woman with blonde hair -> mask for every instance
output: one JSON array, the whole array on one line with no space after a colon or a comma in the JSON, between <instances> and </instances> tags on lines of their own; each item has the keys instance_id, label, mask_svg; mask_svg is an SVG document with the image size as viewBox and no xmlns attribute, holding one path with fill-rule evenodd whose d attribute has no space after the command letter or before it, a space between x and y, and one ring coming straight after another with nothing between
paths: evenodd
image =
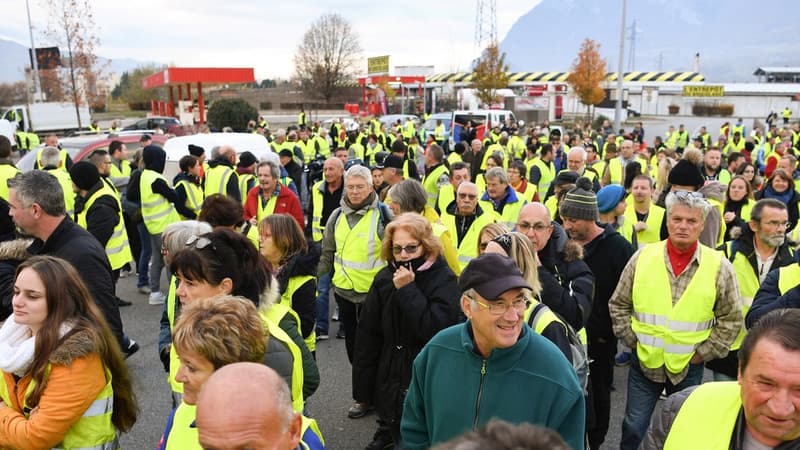
<instances>
[{"instance_id":1,"label":"woman with blonde hair","mask_svg":"<svg viewBox=\"0 0 800 450\"><path fill-rule=\"evenodd\" d=\"M137 408L127 368L116 340L76 270L64 260L49 256L34 256L18 265L14 284L13 313L0 328L0 396L3 400L0 404L0 448L118 448L118 431L127 432L136 422Z\"/></svg>"},{"instance_id":2,"label":"woman with blonde hair","mask_svg":"<svg viewBox=\"0 0 800 450\"><path fill-rule=\"evenodd\" d=\"M478 246L478 256L484 253L489 242L494 238L500 235L512 232L504 223L494 222L496 223L489 223L482 228L479 235Z\"/></svg>"},{"instance_id":3,"label":"woman with blonde hair","mask_svg":"<svg viewBox=\"0 0 800 450\"><path fill-rule=\"evenodd\" d=\"M524 317L534 331L550 340L561 350L570 362L572 362L572 353L565 323L541 301L539 295L542 289L538 276L538 268L539 264L537 254L529 239L524 234L517 232L511 232L497 236L490 241L486 248L486 253L496 253L511 258L516 264L525 279L531 287L531 304L526 311Z\"/></svg>"},{"instance_id":4,"label":"woman with blonde hair","mask_svg":"<svg viewBox=\"0 0 800 450\"><path fill-rule=\"evenodd\" d=\"M357 402L374 406L378 414L379 427L368 448L382 448L399 443L401 414L405 392L409 387L413 360L429 340L439 331L458 322L460 292L455 275L441 256L441 246L433 233L429 221L417 213L404 213L388 224L382 244L381 256L388 264L376 274L368 293L359 318L353 364L353 380L354 398Z\"/></svg>"}]
</instances>

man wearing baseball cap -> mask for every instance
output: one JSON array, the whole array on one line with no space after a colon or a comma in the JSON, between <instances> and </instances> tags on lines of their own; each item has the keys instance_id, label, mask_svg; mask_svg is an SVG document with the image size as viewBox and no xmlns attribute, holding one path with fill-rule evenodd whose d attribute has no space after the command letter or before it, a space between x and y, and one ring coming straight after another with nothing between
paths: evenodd
<instances>
[{"instance_id":1,"label":"man wearing baseball cap","mask_svg":"<svg viewBox=\"0 0 800 450\"><path fill-rule=\"evenodd\" d=\"M432 338L415 360L402 418L401 433L404 448L411 449L427 448L485 424L493 418L515 423L527 422L553 429L574 449L584 449L585 409L583 393L573 368L556 346L530 329L523 321L524 312L529 303L530 287L512 260L501 255L488 253L471 260L462 273L458 284L462 291L461 306L468 321L442 331Z\"/></svg>"}]
</instances>

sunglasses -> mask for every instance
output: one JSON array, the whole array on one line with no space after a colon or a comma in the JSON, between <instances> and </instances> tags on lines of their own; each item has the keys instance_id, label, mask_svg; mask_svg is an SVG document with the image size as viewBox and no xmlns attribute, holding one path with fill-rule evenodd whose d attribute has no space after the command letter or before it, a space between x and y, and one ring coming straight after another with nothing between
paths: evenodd
<instances>
[{"instance_id":1,"label":"sunglasses","mask_svg":"<svg viewBox=\"0 0 800 450\"><path fill-rule=\"evenodd\" d=\"M205 237L201 237L194 235L189 238L185 243L186 247L194 247L198 250L202 250L209 246L213 249L216 250L211 239Z\"/></svg>"}]
</instances>

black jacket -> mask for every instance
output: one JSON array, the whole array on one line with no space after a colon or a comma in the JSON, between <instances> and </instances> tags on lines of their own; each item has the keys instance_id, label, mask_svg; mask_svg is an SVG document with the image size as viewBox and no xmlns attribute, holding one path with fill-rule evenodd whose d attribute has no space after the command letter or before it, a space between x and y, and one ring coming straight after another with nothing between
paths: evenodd
<instances>
[{"instance_id":1,"label":"black jacket","mask_svg":"<svg viewBox=\"0 0 800 450\"><path fill-rule=\"evenodd\" d=\"M309 336L314 330L317 313L316 308L316 279L312 279L303 284L295 291L291 301L291 308L298 314L300 321L301 334L304 338ZM277 277L280 292L282 296L286 290L290 277L307 275L316 276L316 268L319 262L321 252L319 243L309 242L308 252L291 256Z\"/></svg>"},{"instance_id":2,"label":"black jacket","mask_svg":"<svg viewBox=\"0 0 800 450\"><path fill-rule=\"evenodd\" d=\"M120 219L118 199L109 195L103 195L96 199L86 214L87 230L91 234L96 238L104 249ZM75 219L84 210L86 200L103 187L103 181L101 180L88 191L85 196L76 195L75 208Z\"/></svg>"},{"instance_id":3,"label":"black jacket","mask_svg":"<svg viewBox=\"0 0 800 450\"><path fill-rule=\"evenodd\" d=\"M236 176L236 169L228 159L224 157L221 157L216 159L210 160L208 164L210 169L215 167L222 166L230 168L235 173L229 179L224 190L221 194L225 194L238 201L241 201L242 195L240 192L238 184L238 176Z\"/></svg>"},{"instance_id":4,"label":"black jacket","mask_svg":"<svg viewBox=\"0 0 800 450\"><path fill-rule=\"evenodd\" d=\"M179 172L173 179L174 192L177 198L175 205L179 204L185 206L189 194L186 191L186 189L183 184L179 184L179 182L185 180L202 188L197 178L191 175L181 172ZM184 208L189 211L183 211L184 213L191 212L191 215L183 214L183 216L193 220L197 217L195 213L188 208Z\"/></svg>"},{"instance_id":5,"label":"black jacket","mask_svg":"<svg viewBox=\"0 0 800 450\"><path fill-rule=\"evenodd\" d=\"M613 339L614 337L608 306L608 302L614 291L624 268L634 252L633 246L610 225L606 224L602 233L593 240L584 246L584 260L594 276L594 295L591 310L586 326L589 339Z\"/></svg>"},{"instance_id":6,"label":"black jacket","mask_svg":"<svg viewBox=\"0 0 800 450\"><path fill-rule=\"evenodd\" d=\"M798 220L800 220L800 211L798 204L800 201L800 194L790 184L790 188L793 192L791 199L786 205L787 207L789 224L786 230L787 234L793 231L798 224ZM766 187L754 193L754 197L756 201L766 198L775 198L768 195L768 187Z\"/></svg>"},{"instance_id":7,"label":"black jacket","mask_svg":"<svg viewBox=\"0 0 800 450\"><path fill-rule=\"evenodd\" d=\"M6 320L13 312L12 302L13 296L13 290L17 266L28 257L27 248L31 242L29 239L17 239L0 243L0 321Z\"/></svg>"},{"instance_id":8,"label":"black jacket","mask_svg":"<svg viewBox=\"0 0 800 450\"><path fill-rule=\"evenodd\" d=\"M45 242L36 238L28 249L29 253L35 255L49 255L61 258L72 264L82 278L95 302L102 312L113 334L123 349L123 329L115 293L115 286L113 281L111 267L104 249L95 237L68 218L64 218Z\"/></svg>"},{"instance_id":9,"label":"black jacket","mask_svg":"<svg viewBox=\"0 0 800 450\"><path fill-rule=\"evenodd\" d=\"M303 167L297 163L293 158L287 164L283 166L286 171L288 175L294 182L298 190L302 192L301 183L302 183Z\"/></svg>"},{"instance_id":10,"label":"black jacket","mask_svg":"<svg viewBox=\"0 0 800 450\"><path fill-rule=\"evenodd\" d=\"M552 223L554 229L546 246L538 253L541 263L538 273L542 286L541 301L558 314L577 331L584 327L591 311L594 292L594 277L591 270L583 260L583 250L575 241L570 241L562 227L557 223Z\"/></svg>"},{"instance_id":11,"label":"black jacket","mask_svg":"<svg viewBox=\"0 0 800 450\"><path fill-rule=\"evenodd\" d=\"M378 272L368 293L359 318L353 364L353 379L354 399L374 405L381 419L390 423L399 424L402 412L404 399L410 382L413 361L426 343L439 331L457 323L460 294L455 276L441 255L427 270L415 270L415 281L397 290L392 282L395 266L391 263ZM418 267L422 262L415 260L411 267Z\"/></svg>"}]
</instances>

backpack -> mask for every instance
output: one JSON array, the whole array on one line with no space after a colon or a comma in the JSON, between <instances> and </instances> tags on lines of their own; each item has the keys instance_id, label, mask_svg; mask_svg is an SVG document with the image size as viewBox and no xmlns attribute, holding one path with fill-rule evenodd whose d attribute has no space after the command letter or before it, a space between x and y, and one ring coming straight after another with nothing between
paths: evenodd
<instances>
[{"instance_id":1,"label":"backpack","mask_svg":"<svg viewBox=\"0 0 800 450\"><path fill-rule=\"evenodd\" d=\"M528 325L535 331L535 325L545 312L549 310L561 320L562 324L565 326L572 356L572 365L577 375L579 383L583 391L585 397L588 395L588 387L589 367L590 361L588 354L587 345L582 342L580 337L568 323L555 312L551 310L543 303L540 301L532 310L528 320Z\"/></svg>"}]
</instances>

